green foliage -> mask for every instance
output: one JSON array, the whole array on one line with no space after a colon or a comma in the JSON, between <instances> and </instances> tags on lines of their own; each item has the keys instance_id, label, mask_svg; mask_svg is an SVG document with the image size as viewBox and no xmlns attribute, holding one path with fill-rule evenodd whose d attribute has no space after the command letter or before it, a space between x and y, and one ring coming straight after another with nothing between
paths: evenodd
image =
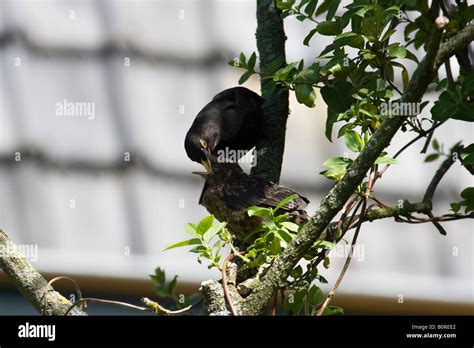
<instances>
[{"instance_id":1,"label":"green foliage","mask_svg":"<svg viewBox=\"0 0 474 348\"><path fill-rule=\"evenodd\" d=\"M196 293L188 297L183 295L177 296L175 293L177 282L177 276L175 275L171 281L167 281L165 272L161 267L157 267L154 272L150 277L154 285L154 291L156 295L160 298L172 301L178 309L187 307L191 304L195 304L200 300L202 296Z\"/></svg>"},{"instance_id":2,"label":"green foliage","mask_svg":"<svg viewBox=\"0 0 474 348\"><path fill-rule=\"evenodd\" d=\"M368 139L372 134L388 116L381 107L388 103L394 94L404 90L410 81L409 73L402 61L406 59L419 63L417 58L410 50L410 46L417 48L424 47L428 42L433 25L429 19L429 8L427 3L419 0L386 0L382 1L356 0L341 9L339 0L275 0L276 5L281 11L282 19L293 15L300 21L310 22L314 26L303 40L303 45L309 45L315 36L320 35L333 37L332 42L321 50L319 57L307 65L303 60L282 65L282 61L275 62L276 70L260 73L262 79L270 79L294 92L298 102L312 108L317 102L316 90L320 88L321 95L328 107L325 135L332 141L332 131L336 123L343 123L337 134L338 138L343 136L350 151L360 153L362 143L354 135L354 131L363 139ZM423 117L420 121L409 119L403 129L409 126L411 131L422 132L421 122L431 120L442 122L448 119L453 119L474 122L474 71L467 76L461 76L455 88L447 88L447 80L440 81L439 86L442 90L438 99L431 110L432 120ZM460 4L458 11L451 11L448 16L450 21L447 30L446 39L454 35L472 20L474 11L472 5ZM251 65L242 54L238 63L233 65L246 69L243 78L255 73L253 61ZM403 30L406 43L389 42L397 30ZM379 163L391 164L396 163L392 158L379 159ZM396 76L401 76L402 86L396 87ZM348 48L355 48L357 53L350 55ZM438 156L432 155L427 160L434 160ZM423 102L421 109L428 103ZM337 172L333 176L340 176Z\"/></svg>"},{"instance_id":3,"label":"green foliage","mask_svg":"<svg viewBox=\"0 0 474 348\"><path fill-rule=\"evenodd\" d=\"M171 298L175 297L174 292L177 282L177 276L175 275L173 279L169 282L166 281L166 275L164 270L157 266L153 275L149 275L155 287L155 292L158 297L165 298Z\"/></svg>"},{"instance_id":4,"label":"green foliage","mask_svg":"<svg viewBox=\"0 0 474 348\"><path fill-rule=\"evenodd\" d=\"M238 82L240 85L246 82L252 75L257 73L255 70L256 63L257 57L255 52L253 52L247 61L245 54L243 53L240 54L238 60L237 58L228 62L229 65L235 67L242 68L246 70L239 80Z\"/></svg>"},{"instance_id":5,"label":"green foliage","mask_svg":"<svg viewBox=\"0 0 474 348\"><path fill-rule=\"evenodd\" d=\"M170 245L164 250L168 250L180 247L194 245L194 247L189 251L198 254L197 260L200 264L204 258L211 262L207 267L210 269L214 267L220 268L219 263L222 257L221 252L222 248L227 244L231 245L232 238L229 232L226 228L226 223L213 224L215 219L213 215L209 215L201 220L197 225L190 223L185 226L185 229L193 238Z\"/></svg>"},{"instance_id":6,"label":"green foliage","mask_svg":"<svg viewBox=\"0 0 474 348\"><path fill-rule=\"evenodd\" d=\"M460 195L463 200L459 202L454 202L450 204L451 208L451 209L455 214L459 213L462 207L464 207L464 213L467 214L474 211L474 187L468 187L462 191Z\"/></svg>"},{"instance_id":7,"label":"green foliage","mask_svg":"<svg viewBox=\"0 0 474 348\"><path fill-rule=\"evenodd\" d=\"M474 142L463 149L460 154L460 159L462 164L470 173L474 175Z\"/></svg>"},{"instance_id":8,"label":"green foliage","mask_svg":"<svg viewBox=\"0 0 474 348\"><path fill-rule=\"evenodd\" d=\"M166 248L166 250L187 246L194 246L190 251L198 254L198 261L204 258L210 262L208 268L216 267L220 269L219 263L222 257L221 252L224 247L228 246L238 256L244 261L243 268L255 268L261 272L265 272L277 256L287 247L289 242L296 236L301 226L290 221L288 213L281 214L281 208L295 199L297 195L291 195L282 200L275 208L252 206L247 209L248 217L257 216L262 218L262 223L260 227L250 233L248 240L254 240L247 246L244 254L238 252L232 243L233 237L226 227L226 223L214 223L215 218L212 214L204 218L197 224L188 223L184 228L193 238L175 243ZM282 290L293 290L292 295L285 299L284 309L289 314L298 314L304 305L306 314L314 315L324 299L322 291L313 282L327 283L326 279L318 273L317 264L310 262L316 259L318 253L328 251L336 245L327 241L317 241L305 257L308 262L305 266L305 272L301 265L296 266L292 271L290 276ZM166 283L165 273L158 267L152 278L156 285L160 297L173 297L173 290L176 285L176 276L170 283ZM345 163L344 159L335 159L327 164ZM329 266L327 258L324 266Z\"/></svg>"},{"instance_id":9,"label":"green foliage","mask_svg":"<svg viewBox=\"0 0 474 348\"><path fill-rule=\"evenodd\" d=\"M409 131L427 137L426 124L430 127L449 120L474 122L474 71L465 76L461 74L456 81L436 78L438 98L431 109L431 115L421 117L420 113L429 102L418 103L415 114L405 115L391 114L392 101L398 106L400 97L409 84L411 76L405 65L408 60L420 64L411 50L425 48L430 40L433 27L428 0L355 0L341 8L341 0L275 0L276 7L281 11L281 17L295 16L296 20L312 24L302 41L307 47L320 36L331 37L331 43L325 47L316 46L316 57L308 62L302 60L286 63L279 56L266 71L256 71L257 57L253 52L248 59L244 53L228 64L245 70L238 83L243 84L252 74L259 74L262 80L269 80L294 92L297 102L311 108L319 102L317 89L327 107L325 135L332 142L334 132L338 138L342 138L348 150L356 156L362 152L373 134L385 120L391 117L407 116L402 128L403 132ZM241 255L246 267L258 268L259 274L264 273L275 259L289 244L301 227L291 222L287 214L279 214L278 209L254 206L248 208L248 215L262 217L262 225L250 234L245 255ZM292 290L285 298L284 307L287 314L314 314L324 298L316 282L323 283L327 282L317 269L319 261L323 260L323 267L330 267L326 252L335 246L332 242L318 241L304 257L307 262L295 266L281 290ZM210 261L210 267L219 267L221 249L228 244L233 251L232 238L224 223L214 225L214 218L210 216L202 220L198 225L189 224L185 227L192 238L172 245L168 249L185 246L192 246L199 259L204 258ZM458 3L457 10L448 12L449 23L443 36L443 40L449 39L474 19L474 6L464 3ZM320 173L330 180L340 180L348 171L354 160L347 156L329 158L322 164L327 169ZM451 203L451 209L456 215L463 209L466 214L474 210L474 188L470 187L461 192L462 201ZM465 168L474 174L474 143L455 154ZM425 161L430 162L453 154L444 152L442 145L434 138L432 144L433 152L426 156ZM376 161L376 165L396 165L397 160L383 152ZM343 309L328 305L323 315L343 314ZM405 38L404 42L393 42L394 34L401 30ZM366 181L359 186L356 193L361 194L367 186Z\"/></svg>"},{"instance_id":10,"label":"green foliage","mask_svg":"<svg viewBox=\"0 0 474 348\"><path fill-rule=\"evenodd\" d=\"M283 200L274 208L250 206L247 211L249 216L258 216L264 218L261 226L250 234L247 238L250 239L257 236L252 243L246 250L246 256L249 260L246 267L253 267L258 268L270 265L276 257L286 248L288 244L294 237L299 230L300 226L290 221L288 213L282 214L278 214L279 209L296 198L296 195L291 195Z\"/></svg>"},{"instance_id":11,"label":"green foliage","mask_svg":"<svg viewBox=\"0 0 474 348\"><path fill-rule=\"evenodd\" d=\"M474 211L474 187L468 187L461 192L461 196L464 200L459 203L460 205L465 207L465 213L468 213Z\"/></svg>"},{"instance_id":12,"label":"green foliage","mask_svg":"<svg viewBox=\"0 0 474 348\"><path fill-rule=\"evenodd\" d=\"M353 160L349 158L337 157L331 157L323 163L323 166L327 167L328 169L320 173L329 179L334 180L339 180L345 175L347 168L353 161Z\"/></svg>"},{"instance_id":13,"label":"green foliage","mask_svg":"<svg viewBox=\"0 0 474 348\"><path fill-rule=\"evenodd\" d=\"M474 104L469 101L474 99L474 70L467 76L461 76L459 83L454 90L443 87L448 83L443 79L438 85L439 89L444 89L439 98L435 103L431 110L433 120L438 121L445 121L448 119L455 119L470 122L474 122Z\"/></svg>"}]
</instances>

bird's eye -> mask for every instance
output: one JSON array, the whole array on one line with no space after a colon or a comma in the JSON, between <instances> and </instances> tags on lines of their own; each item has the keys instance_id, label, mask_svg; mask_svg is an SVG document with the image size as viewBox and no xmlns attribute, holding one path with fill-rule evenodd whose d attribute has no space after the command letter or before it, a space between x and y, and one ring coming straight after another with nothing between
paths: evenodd
<instances>
[{"instance_id":1,"label":"bird's eye","mask_svg":"<svg viewBox=\"0 0 474 348\"><path fill-rule=\"evenodd\" d=\"M206 149L207 149L207 145L208 146L206 141L204 139L200 139L200 142L201 148Z\"/></svg>"}]
</instances>

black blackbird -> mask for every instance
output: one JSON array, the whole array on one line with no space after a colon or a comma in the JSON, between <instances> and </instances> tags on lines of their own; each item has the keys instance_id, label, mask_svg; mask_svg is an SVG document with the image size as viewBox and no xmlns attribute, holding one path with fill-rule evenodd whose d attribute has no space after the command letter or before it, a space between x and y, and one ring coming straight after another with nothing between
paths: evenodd
<instances>
[{"instance_id":1,"label":"black blackbird","mask_svg":"<svg viewBox=\"0 0 474 348\"><path fill-rule=\"evenodd\" d=\"M259 95L248 89L243 87L234 87L223 91L217 94L197 115L185 138L185 149L189 158L198 163L207 160L200 148L204 148L212 154L216 154L218 150L225 149L226 147L230 150L249 150L255 146L257 142L262 136L262 116L260 108L263 100Z\"/></svg>"},{"instance_id":2,"label":"black blackbird","mask_svg":"<svg viewBox=\"0 0 474 348\"><path fill-rule=\"evenodd\" d=\"M286 197L296 194L296 198L283 206L278 212L282 214L288 211L290 220L298 224L306 222L309 218L305 210L309 202L306 198L289 189L260 177L246 174L237 163L219 163L216 157L203 150L208 162L205 172L193 172L204 177L208 185L202 197L202 205L220 221L226 221L229 229L239 242L243 242L251 231L262 225L262 218L257 216L248 217L247 208L253 205L275 208Z\"/></svg>"},{"instance_id":3,"label":"black blackbird","mask_svg":"<svg viewBox=\"0 0 474 348\"><path fill-rule=\"evenodd\" d=\"M223 91L217 94L197 115L185 138L185 149L189 158L194 161L207 166L207 161L201 149L205 149L215 155L221 150L225 151L227 149L233 151L236 162L242 155L242 151L239 154L239 150L248 150L252 149L263 136L262 127L262 120L261 105L264 101L259 95L248 89L243 87L234 87ZM202 193L199 202L201 204ZM206 188L206 183L203 192Z\"/></svg>"}]
</instances>

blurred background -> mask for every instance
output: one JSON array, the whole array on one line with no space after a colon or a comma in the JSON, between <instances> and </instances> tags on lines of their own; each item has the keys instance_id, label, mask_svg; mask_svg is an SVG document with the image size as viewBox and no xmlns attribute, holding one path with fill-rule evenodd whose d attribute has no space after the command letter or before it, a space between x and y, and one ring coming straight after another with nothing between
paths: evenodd
<instances>
[{"instance_id":1,"label":"blurred background","mask_svg":"<svg viewBox=\"0 0 474 348\"><path fill-rule=\"evenodd\" d=\"M255 50L255 2L250 0L140 1L1 1L0 35L0 226L16 243L24 248L34 266L49 279L60 274L77 279L84 295L138 302L142 296L153 297L153 285L148 276L158 266L164 268L168 276L179 275L177 292L187 295L197 291L201 282L219 275L196 262L195 256L184 249L162 251L169 244L187 239L184 224L201 220L208 212L197 203L203 182L190 172L201 168L187 158L183 145L184 137L196 114L217 92L236 85L242 72L226 64L242 51L248 55ZM409 225L385 220L364 224L358 240L360 256L354 259L332 304L343 306L348 314L474 314L473 220L456 221L443 224L449 234L443 237L431 224ZM299 105L292 96L281 182L310 198L309 212L313 213L332 183L320 175L323 161L332 156L343 156L346 149L342 141L329 142L324 135L326 108L318 93L317 105L313 110ZM378 183L375 193L386 203L396 205L399 199L419 202L440 161L424 164L421 141L404 153ZM331 38L316 36L309 48L301 43L312 25L289 18L285 20L288 62L304 58L309 66ZM442 181L435 197L435 212L446 213L450 202L459 201L461 189L473 184L473 178L456 163ZM0 314L35 314L33 309L0 272ZM472 124L451 120L434 134L446 150L461 139L468 144L474 137ZM327 291L339 274L346 255L336 255L329 270L320 271L330 282L322 289ZM90 313L112 314L135 313L121 308L91 304ZM396 136L389 149L391 155L415 135L403 133ZM259 80L251 79L244 85L259 93ZM68 103L79 103L85 108L67 113ZM58 287L66 295L72 291L66 284ZM432 103L422 113L428 116ZM458 72L458 65L453 61L453 71Z\"/></svg>"}]
</instances>

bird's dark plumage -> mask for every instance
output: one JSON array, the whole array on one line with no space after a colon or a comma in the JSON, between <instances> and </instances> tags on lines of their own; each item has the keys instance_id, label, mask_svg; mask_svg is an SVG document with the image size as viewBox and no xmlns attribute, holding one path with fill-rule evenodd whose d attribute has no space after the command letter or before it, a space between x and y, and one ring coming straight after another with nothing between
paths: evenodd
<instances>
[{"instance_id":1,"label":"bird's dark plumage","mask_svg":"<svg viewBox=\"0 0 474 348\"><path fill-rule=\"evenodd\" d=\"M257 216L248 217L247 208L253 205L274 208L284 199L291 195L296 194L296 198L286 204L278 212L282 214L288 211L291 221L300 224L306 222L309 218L305 210L309 201L290 189L256 176L246 174L237 163L218 163L215 157L209 156L211 171L207 173L201 173L205 178L208 186L203 195L202 205L220 221L226 221L229 229L239 242L243 242L252 230L262 225L262 218Z\"/></svg>"},{"instance_id":2,"label":"bird's dark plumage","mask_svg":"<svg viewBox=\"0 0 474 348\"><path fill-rule=\"evenodd\" d=\"M217 94L197 115L185 138L185 149L189 158L194 161L199 163L207 160L200 149L204 148L212 154L216 155L221 150L225 151L226 149L235 151L237 156L239 150L251 150L263 136L262 127L262 118L261 107L263 100L259 95L248 89L243 87L234 87L223 91ZM203 193L206 188L206 184L203 191ZM201 203L202 195L199 202Z\"/></svg>"},{"instance_id":3,"label":"bird's dark plumage","mask_svg":"<svg viewBox=\"0 0 474 348\"><path fill-rule=\"evenodd\" d=\"M207 160L201 151L202 145L201 139L207 143L207 150L214 155L219 150L227 148L231 150L251 150L262 137L262 122L261 105L263 100L259 95L248 89L243 87L234 87L223 91L216 95L197 115L185 138L185 149L189 158L198 163L202 160Z\"/></svg>"}]
</instances>

